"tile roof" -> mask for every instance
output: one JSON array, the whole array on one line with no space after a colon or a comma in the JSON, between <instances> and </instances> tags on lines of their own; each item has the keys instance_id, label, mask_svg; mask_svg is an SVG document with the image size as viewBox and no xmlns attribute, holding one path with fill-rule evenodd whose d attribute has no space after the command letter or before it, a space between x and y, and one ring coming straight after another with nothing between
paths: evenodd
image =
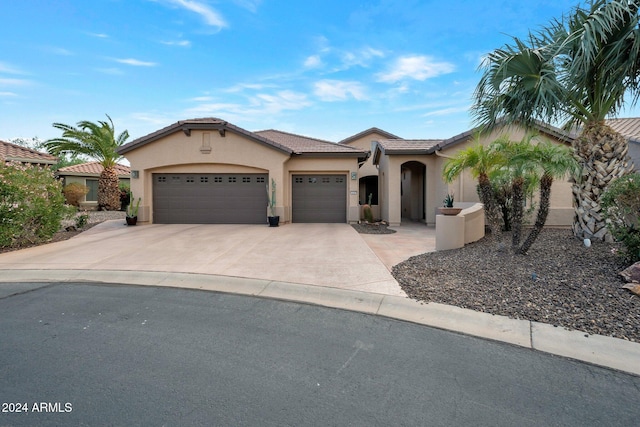
<instances>
[{"instance_id":1,"label":"tile roof","mask_svg":"<svg viewBox=\"0 0 640 427\"><path fill-rule=\"evenodd\" d=\"M343 153L364 154L365 152L352 147L339 144L328 141L271 129L254 132L256 134L278 143L290 149L295 154L328 153Z\"/></svg>"},{"instance_id":2,"label":"tile roof","mask_svg":"<svg viewBox=\"0 0 640 427\"><path fill-rule=\"evenodd\" d=\"M376 127L372 127L340 141L339 144L348 144L352 142L369 134L377 133L377 134L381 135L387 139L402 139L395 135L385 131Z\"/></svg>"},{"instance_id":3,"label":"tile roof","mask_svg":"<svg viewBox=\"0 0 640 427\"><path fill-rule=\"evenodd\" d=\"M439 139L409 140L403 139L386 139L377 141L377 144L385 154L431 154L439 148L439 144L443 142L443 140Z\"/></svg>"},{"instance_id":4,"label":"tile roof","mask_svg":"<svg viewBox=\"0 0 640 427\"><path fill-rule=\"evenodd\" d=\"M640 118L618 118L616 119L607 119L606 124L619 133L635 142L640 142Z\"/></svg>"},{"instance_id":5,"label":"tile roof","mask_svg":"<svg viewBox=\"0 0 640 427\"><path fill-rule=\"evenodd\" d=\"M0 158L4 159L7 161L18 161L27 163L48 164L54 164L58 161L57 157L21 146L0 140Z\"/></svg>"},{"instance_id":6,"label":"tile roof","mask_svg":"<svg viewBox=\"0 0 640 427\"><path fill-rule=\"evenodd\" d=\"M58 175L62 175L69 176L67 175L90 176L99 176L103 169L102 165L98 162L89 162L60 168L56 173ZM116 170L119 177L130 177L131 174L130 167L122 164L116 164Z\"/></svg>"}]
</instances>

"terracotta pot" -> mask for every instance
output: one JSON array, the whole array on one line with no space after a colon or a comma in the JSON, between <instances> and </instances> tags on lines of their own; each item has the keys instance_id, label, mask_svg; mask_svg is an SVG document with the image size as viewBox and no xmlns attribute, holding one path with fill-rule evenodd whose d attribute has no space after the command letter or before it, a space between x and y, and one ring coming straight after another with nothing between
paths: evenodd
<instances>
[{"instance_id":1,"label":"terracotta pot","mask_svg":"<svg viewBox=\"0 0 640 427\"><path fill-rule=\"evenodd\" d=\"M439 207L439 210L441 214L446 215L455 215L459 214L462 210L462 208L450 207Z\"/></svg>"}]
</instances>

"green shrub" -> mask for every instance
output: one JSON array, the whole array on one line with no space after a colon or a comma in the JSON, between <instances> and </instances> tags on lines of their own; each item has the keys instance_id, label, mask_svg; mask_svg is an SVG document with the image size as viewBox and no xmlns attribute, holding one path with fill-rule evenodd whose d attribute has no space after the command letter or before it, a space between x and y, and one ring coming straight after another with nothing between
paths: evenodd
<instances>
[{"instance_id":1,"label":"green shrub","mask_svg":"<svg viewBox=\"0 0 640 427\"><path fill-rule=\"evenodd\" d=\"M85 227L87 224L89 220L89 215L86 211L81 214L76 216L75 219L75 225L77 229L81 229Z\"/></svg>"},{"instance_id":2,"label":"green shrub","mask_svg":"<svg viewBox=\"0 0 640 427\"><path fill-rule=\"evenodd\" d=\"M363 213L365 220L369 223L373 223L374 221L372 210L371 206L367 204L366 203L363 207Z\"/></svg>"},{"instance_id":3,"label":"green shrub","mask_svg":"<svg viewBox=\"0 0 640 427\"><path fill-rule=\"evenodd\" d=\"M60 228L62 220L67 213L64 202L61 183L55 179L53 173L50 169L16 163L5 164L0 161L0 247L17 246L49 240Z\"/></svg>"},{"instance_id":4,"label":"green shrub","mask_svg":"<svg viewBox=\"0 0 640 427\"><path fill-rule=\"evenodd\" d=\"M89 188L85 185L73 182L69 184L64 187L63 191L67 204L78 207L81 199L89 192Z\"/></svg>"},{"instance_id":5,"label":"green shrub","mask_svg":"<svg viewBox=\"0 0 640 427\"><path fill-rule=\"evenodd\" d=\"M621 253L626 260L632 263L640 260L640 173L635 173L619 178L611 184L601 198L601 205L603 210L603 214L608 228L615 239L623 244L625 250Z\"/></svg>"}]
</instances>

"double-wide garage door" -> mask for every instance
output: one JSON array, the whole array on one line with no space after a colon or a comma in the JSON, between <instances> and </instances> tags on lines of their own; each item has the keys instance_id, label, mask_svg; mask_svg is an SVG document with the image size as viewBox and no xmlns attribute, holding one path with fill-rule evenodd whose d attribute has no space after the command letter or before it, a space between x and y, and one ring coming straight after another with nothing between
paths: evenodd
<instances>
[{"instance_id":1,"label":"double-wide garage door","mask_svg":"<svg viewBox=\"0 0 640 427\"><path fill-rule=\"evenodd\" d=\"M345 175L294 175L292 178L292 221L295 223L346 223L347 198L346 189L346 179Z\"/></svg>"},{"instance_id":2,"label":"double-wide garage door","mask_svg":"<svg viewBox=\"0 0 640 427\"><path fill-rule=\"evenodd\" d=\"M267 205L268 201L266 187L268 180L268 174L153 174L153 222L162 224L266 224Z\"/></svg>"}]
</instances>

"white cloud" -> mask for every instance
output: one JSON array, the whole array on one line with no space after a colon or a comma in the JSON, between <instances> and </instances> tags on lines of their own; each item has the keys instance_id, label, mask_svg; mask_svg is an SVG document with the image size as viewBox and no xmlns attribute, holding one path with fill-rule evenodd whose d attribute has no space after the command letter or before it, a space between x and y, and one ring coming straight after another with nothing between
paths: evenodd
<instances>
[{"instance_id":1,"label":"white cloud","mask_svg":"<svg viewBox=\"0 0 640 427\"><path fill-rule=\"evenodd\" d=\"M322 60L319 55L312 55L307 58L304 62L304 68L310 68L308 69L321 67L323 65Z\"/></svg>"},{"instance_id":2,"label":"white cloud","mask_svg":"<svg viewBox=\"0 0 640 427\"><path fill-rule=\"evenodd\" d=\"M45 48L48 52L56 55L67 56L73 56L74 54L73 52L67 49L58 47L47 47L49 48Z\"/></svg>"},{"instance_id":3,"label":"white cloud","mask_svg":"<svg viewBox=\"0 0 640 427\"><path fill-rule=\"evenodd\" d=\"M234 0L234 3L239 6L248 10L253 13L257 12L258 7L262 2L262 0Z\"/></svg>"},{"instance_id":4,"label":"white cloud","mask_svg":"<svg viewBox=\"0 0 640 427\"><path fill-rule=\"evenodd\" d=\"M254 107L259 107L263 112L272 114L279 113L284 110L298 110L310 105L305 94L295 92L288 90L284 90L272 95L268 94L259 94L252 98L251 103Z\"/></svg>"},{"instance_id":5,"label":"white cloud","mask_svg":"<svg viewBox=\"0 0 640 427\"><path fill-rule=\"evenodd\" d=\"M101 38L108 38L110 37L106 34L102 33L88 33L86 34L92 37Z\"/></svg>"},{"instance_id":6,"label":"white cloud","mask_svg":"<svg viewBox=\"0 0 640 427\"><path fill-rule=\"evenodd\" d=\"M441 75L453 72L456 68L453 64L446 62L438 62L429 56L417 55L400 57L387 72L378 74L378 81L382 82L393 83L401 80L412 79L421 81Z\"/></svg>"},{"instance_id":7,"label":"white cloud","mask_svg":"<svg viewBox=\"0 0 640 427\"><path fill-rule=\"evenodd\" d=\"M134 66L153 67L158 65L157 63L138 60L137 59L129 58L124 59L114 58L114 61L124 64Z\"/></svg>"},{"instance_id":8,"label":"white cloud","mask_svg":"<svg viewBox=\"0 0 640 427\"><path fill-rule=\"evenodd\" d=\"M23 79L4 78L0 78L0 86L27 86L31 84L31 81Z\"/></svg>"},{"instance_id":9,"label":"white cloud","mask_svg":"<svg viewBox=\"0 0 640 427\"><path fill-rule=\"evenodd\" d=\"M195 97L188 100L188 101L197 102L208 102L213 100L214 98L210 96L202 96L200 97Z\"/></svg>"},{"instance_id":10,"label":"white cloud","mask_svg":"<svg viewBox=\"0 0 640 427\"><path fill-rule=\"evenodd\" d=\"M187 40L180 40L178 41L161 41L161 43L169 46L188 47L192 46L191 45L191 42Z\"/></svg>"},{"instance_id":11,"label":"white cloud","mask_svg":"<svg viewBox=\"0 0 640 427\"><path fill-rule=\"evenodd\" d=\"M468 106L454 107L446 108L434 111L429 112L422 115L424 117L445 116L449 116L458 113L466 113L470 110L470 105L466 105Z\"/></svg>"},{"instance_id":12,"label":"white cloud","mask_svg":"<svg viewBox=\"0 0 640 427\"><path fill-rule=\"evenodd\" d=\"M0 92L0 97L16 97L19 96L15 93L11 92Z\"/></svg>"},{"instance_id":13,"label":"white cloud","mask_svg":"<svg viewBox=\"0 0 640 427\"><path fill-rule=\"evenodd\" d=\"M125 74L121 69L117 68L97 68L96 70L102 73L112 75L123 75Z\"/></svg>"},{"instance_id":14,"label":"white cloud","mask_svg":"<svg viewBox=\"0 0 640 427\"><path fill-rule=\"evenodd\" d=\"M0 73L14 74L18 74L22 75L26 74L19 69L10 64L4 62L0 62Z\"/></svg>"},{"instance_id":15,"label":"white cloud","mask_svg":"<svg viewBox=\"0 0 640 427\"><path fill-rule=\"evenodd\" d=\"M328 80L323 80L315 83L314 94L324 101L344 101L351 97L357 100L366 100L365 89L359 82L350 81Z\"/></svg>"},{"instance_id":16,"label":"white cloud","mask_svg":"<svg viewBox=\"0 0 640 427\"><path fill-rule=\"evenodd\" d=\"M356 66L368 67L371 61L375 58L383 58L384 54L382 51L374 49L370 47L365 47L360 50L354 52L352 51L342 53L341 58L344 67L349 68Z\"/></svg>"},{"instance_id":17,"label":"white cloud","mask_svg":"<svg viewBox=\"0 0 640 427\"><path fill-rule=\"evenodd\" d=\"M229 93L234 93L241 92L248 89L251 90L262 90L268 88L275 88L277 85L268 84L244 83L240 83L233 86L223 90L224 92Z\"/></svg>"},{"instance_id":18,"label":"white cloud","mask_svg":"<svg viewBox=\"0 0 640 427\"><path fill-rule=\"evenodd\" d=\"M227 27L228 25L222 16L216 11L201 1L189 0L168 0L169 2L199 15L203 18L207 25L221 29Z\"/></svg>"}]
</instances>

